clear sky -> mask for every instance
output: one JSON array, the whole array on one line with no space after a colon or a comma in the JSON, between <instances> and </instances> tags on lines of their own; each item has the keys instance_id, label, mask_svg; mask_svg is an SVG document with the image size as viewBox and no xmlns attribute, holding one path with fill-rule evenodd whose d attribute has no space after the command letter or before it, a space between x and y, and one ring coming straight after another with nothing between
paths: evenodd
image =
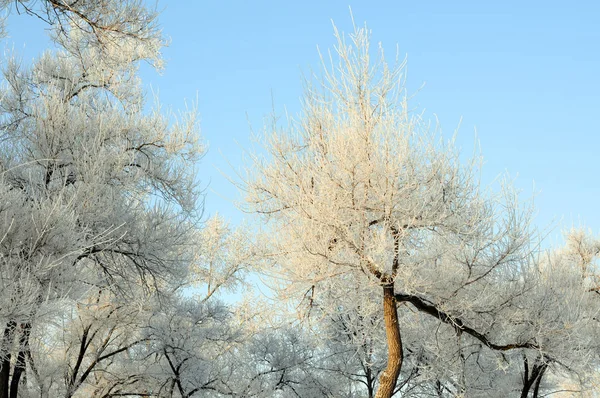
<instances>
[{"instance_id":1,"label":"clear sky","mask_svg":"<svg viewBox=\"0 0 600 398\"><path fill-rule=\"evenodd\" d=\"M331 19L344 32L352 31L349 5L358 24L366 22L373 33L373 41L382 43L388 54L393 54L397 45L402 56L408 56L408 88L412 93L425 84L412 102L414 109L426 109L426 115L438 115L445 135L450 136L462 118L458 141L466 153L472 152L475 132L485 161L483 179L488 184L498 175L507 172L514 177L525 198L536 192L537 224L543 228L555 220L558 226L585 225L600 234L600 214L597 203L600 199L600 123L600 2L592 1L394 1L258 1L162 1L157 5L162 11L160 22L171 43L163 52L168 65L162 75L147 68L142 69L144 84L158 93L163 107L176 110L197 99L203 136L210 149L200 169L200 177L209 185L206 211L211 214L217 211L236 222L244 216L231 203L238 196L235 189L217 169L233 176L231 166L241 168L243 154L250 144L250 126L258 132L274 106L277 113L297 113L302 92L301 75L319 67L317 47L326 50L334 45ZM43 25L30 17L11 15L8 27L11 46L27 60L38 54L47 42L43 35Z\"/></svg>"}]
</instances>

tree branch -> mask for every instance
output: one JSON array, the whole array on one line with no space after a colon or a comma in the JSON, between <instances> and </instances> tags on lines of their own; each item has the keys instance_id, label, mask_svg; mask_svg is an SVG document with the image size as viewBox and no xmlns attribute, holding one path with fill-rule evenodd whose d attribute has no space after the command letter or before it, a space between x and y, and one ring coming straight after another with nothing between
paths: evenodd
<instances>
[{"instance_id":1,"label":"tree branch","mask_svg":"<svg viewBox=\"0 0 600 398\"><path fill-rule=\"evenodd\" d=\"M466 325L462 319L454 317L437 308L434 304L424 299L414 295L402 294L395 294L396 302L409 302L420 311L430 315L438 319L444 323L451 325L457 332L463 332L468 334L475 338L489 348L498 351L506 351L519 348L540 349L539 345L533 342L502 344L498 344L491 342L487 336Z\"/></svg>"}]
</instances>

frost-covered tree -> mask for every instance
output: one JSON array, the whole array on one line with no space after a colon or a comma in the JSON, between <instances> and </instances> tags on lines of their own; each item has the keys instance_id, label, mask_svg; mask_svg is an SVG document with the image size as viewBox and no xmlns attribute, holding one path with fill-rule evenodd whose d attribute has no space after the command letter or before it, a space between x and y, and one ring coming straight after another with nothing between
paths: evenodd
<instances>
[{"instance_id":1,"label":"frost-covered tree","mask_svg":"<svg viewBox=\"0 0 600 398\"><path fill-rule=\"evenodd\" d=\"M26 371L35 372L38 356L31 349L39 344L30 338L46 339L40 332L57 312L95 294L102 296L108 292L123 298L132 297L140 285L148 293L155 293L178 280L195 258L193 232L198 226L197 187L195 165L202 154L194 114L184 115L176 122L158 111L144 112L144 95L137 77L137 61L158 59L161 37L153 22L153 16L137 2L80 2L39 2L17 2L15 7L28 7L27 12L49 20L55 30L53 37L62 49L42 56L30 66L22 66L15 58L4 60L2 88L0 92L0 268L0 318L2 333L0 344L0 398L17 397Z\"/></svg>"},{"instance_id":2,"label":"frost-covered tree","mask_svg":"<svg viewBox=\"0 0 600 398\"><path fill-rule=\"evenodd\" d=\"M166 42L157 23L158 13L141 0L116 1L112 0L51 0L31 1L25 0L9 1L1 0L0 11L11 13L25 14L38 18L47 23L51 35L55 43L70 53L77 53L92 48L101 53L103 61L108 64L129 64L134 61L145 60L156 66L161 66L160 49ZM0 20L0 34L4 29L4 20Z\"/></svg>"},{"instance_id":3,"label":"frost-covered tree","mask_svg":"<svg viewBox=\"0 0 600 398\"><path fill-rule=\"evenodd\" d=\"M337 33L336 59L331 55L331 67L325 64L323 81L306 89L301 118L291 121L289 129L274 127L266 132L264 143L266 155L254 157L245 185L248 209L264 216L274 249L270 272L280 275L283 293L310 301L320 295L343 295L354 286L367 293L361 296L361 305L382 315L387 338L387 366L379 377L376 398L392 397L403 363L404 353L398 308L400 302L451 327L454 333L468 335L487 347L502 351L539 345L533 336L509 338L494 332L494 325L485 315L494 313L494 309L518 295L521 287L512 283L528 262L531 250L528 210L517 207L515 194L506 186L500 196L482 192L474 163L462 165L459 154L451 142L445 143L416 115L411 114L401 82L403 65L393 69L384 62L383 54L373 63L367 29L357 29L348 39ZM334 304L328 311L336 312Z\"/></svg>"},{"instance_id":4,"label":"frost-covered tree","mask_svg":"<svg viewBox=\"0 0 600 398\"><path fill-rule=\"evenodd\" d=\"M540 256L536 268L531 269L527 277L534 283L529 283L533 288L527 290L515 303L515 310L510 314L504 315L521 333L539 341L539 350L524 350L519 366L523 386L520 397L538 397L553 391L557 391L561 381L570 380L572 385L577 385L580 392L588 391L591 383L598 371L600 347L599 343L600 333L600 310L598 306L598 256L600 252L600 242L580 230L573 230L565 234L567 244L561 248L547 251Z\"/></svg>"},{"instance_id":5,"label":"frost-covered tree","mask_svg":"<svg viewBox=\"0 0 600 398\"><path fill-rule=\"evenodd\" d=\"M148 342L143 326L154 310L158 307L151 296L140 294L134 299L124 299L106 290L100 293L90 292L89 296L80 298L76 304L64 303L61 311L55 311L54 316L42 323L38 318L33 326L30 341L30 357L27 362L27 383L20 388L21 394L45 398L56 397L70 397L105 396L128 390L132 384L139 383L146 379L138 354ZM57 303L48 303L55 307Z\"/></svg>"},{"instance_id":6,"label":"frost-covered tree","mask_svg":"<svg viewBox=\"0 0 600 398\"><path fill-rule=\"evenodd\" d=\"M217 297L222 290L232 290L244 283L243 278L251 264L253 255L241 229L234 230L218 215L206 220L202 229L194 234L196 244L200 248L190 268L187 285L195 288L193 297L185 297L176 293L155 308L155 312L143 326L148 342L143 351L145 356L153 359L143 365L147 368L143 373L152 379L152 389L158 397L172 397L222 396L223 391L237 391L232 384L231 379L239 383L238 378L232 378L233 370L240 368L242 359L239 353L251 335L246 324L247 319L243 312L222 303Z\"/></svg>"}]
</instances>

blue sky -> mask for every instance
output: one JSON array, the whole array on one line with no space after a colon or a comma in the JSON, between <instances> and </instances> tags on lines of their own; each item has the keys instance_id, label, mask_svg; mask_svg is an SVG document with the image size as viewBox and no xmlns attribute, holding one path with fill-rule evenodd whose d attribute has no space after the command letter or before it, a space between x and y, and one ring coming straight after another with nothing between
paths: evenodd
<instances>
[{"instance_id":1,"label":"blue sky","mask_svg":"<svg viewBox=\"0 0 600 398\"><path fill-rule=\"evenodd\" d=\"M162 11L160 22L171 43L164 51L166 69L161 75L145 67L141 69L144 85L158 93L162 106L176 110L197 99L203 137L210 147L200 170L202 181L209 184L206 212L211 214L217 211L236 222L243 217L231 202L240 196L218 169L233 176L231 166L241 168L244 151L250 146L250 126L259 133L274 104L277 113L298 113L302 87L302 75L320 67L317 46L324 51L334 45L331 19L343 32L351 31L350 5L357 23L366 22L373 33L373 42L381 42L391 56L398 45L401 55L408 57L408 88L412 93L424 84L411 105L416 109L424 109L428 116L437 115L445 135L450 136L463 117L457 141L467 154L472 152L476 129L484 160L483 179L488 184L498 175L507 172L514 177L525 199L536 191L537 223L542 229L554 221L558 227L585 225L600 234L600 215L597 204L600 192L600 165L597 154L600 147L600 127L596 119L600 109L600 3L589 1L560 2L550 1L452 1L304 1L162 1L157 5ZM39 54L48 41L43 35L43 25L31 17L12 15L7 29L12 37L5 41L27 60ZM557 241L557 232L550 239Z\"/></svg>"}]
</instances>

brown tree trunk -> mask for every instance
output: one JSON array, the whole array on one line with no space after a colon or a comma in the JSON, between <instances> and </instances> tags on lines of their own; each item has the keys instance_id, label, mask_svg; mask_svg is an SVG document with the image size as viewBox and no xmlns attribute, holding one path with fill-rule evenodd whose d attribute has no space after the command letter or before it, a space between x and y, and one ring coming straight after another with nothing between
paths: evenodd
<instances>
[{"instance_id":1,"label":"brown tree trunk","mask_svg":"<svg viewBox=\"0 0 600 398\"><path fill-rule=\"evenodd\" d=\"M399 326L397 308L394 293L394 286L392 282L383 286L384 298L383 296L384 317L388 350L388 360L386 368L382 373L379 380L379 387L375 398L391 398L394 392L401 368L403 359L403 354L401 336Z\"/></svg>"}]
</instances>

